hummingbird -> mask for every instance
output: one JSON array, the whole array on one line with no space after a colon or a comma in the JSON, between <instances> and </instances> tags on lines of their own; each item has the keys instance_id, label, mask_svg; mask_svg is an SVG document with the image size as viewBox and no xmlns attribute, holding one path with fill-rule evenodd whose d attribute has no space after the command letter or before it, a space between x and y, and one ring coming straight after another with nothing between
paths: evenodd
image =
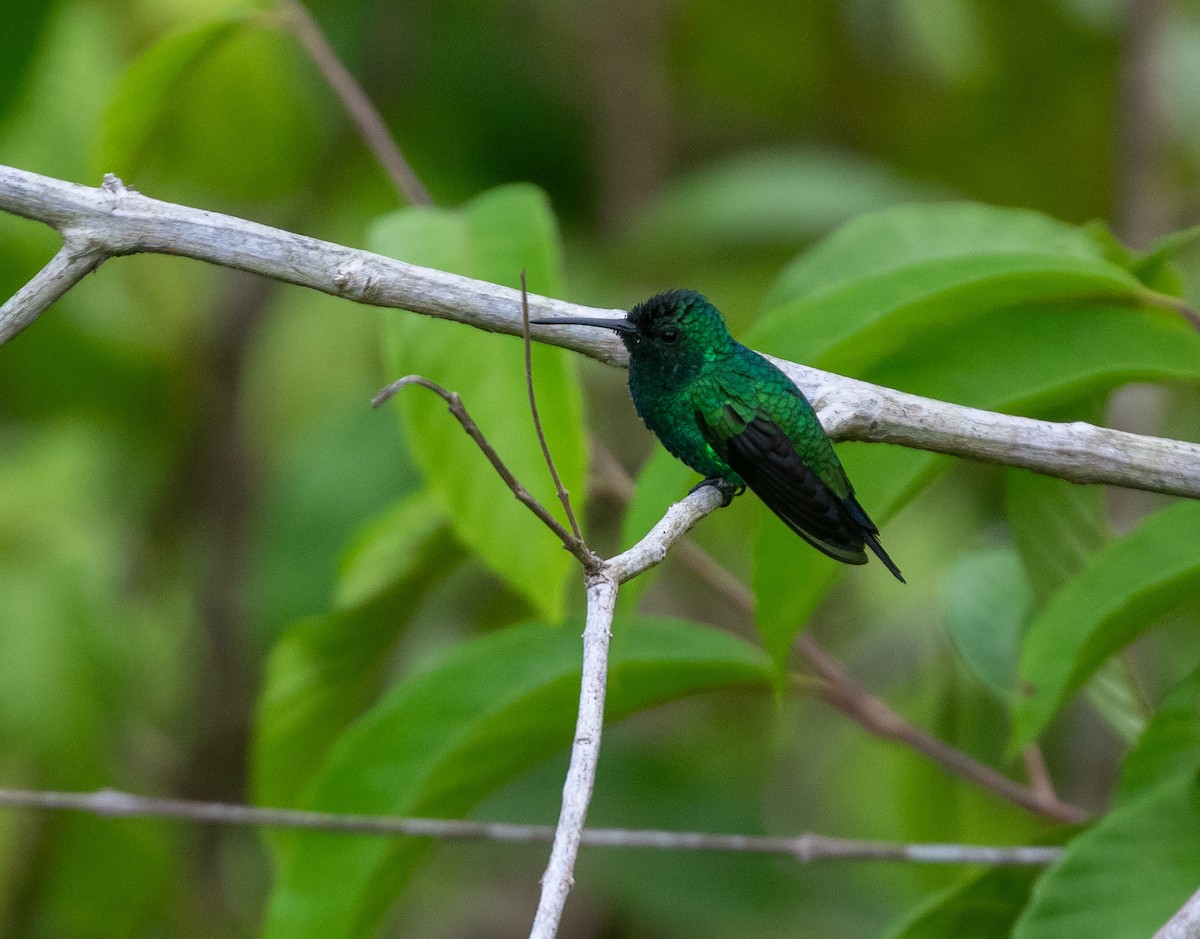
<instances>
[{"instance_id":1,"label":"hummingbird","mask_svg":"<svg viewBox=\"0 0 1200 939\"><path fill-rule=\"evenodd\" d=\"M903 575L878 541L879 530L856 499L854 488L808 400L779 368L732 337L719 310L705 297L690 289L660 293L633 307L624 318L564 318L531 320L541 325L576 325L613 329L629 352L628 386L639 417L671 454L705 477L694 489L708 484L717 488L727 504L749 487L788 528L824 554L847 564L866 564L868 547L897 579L904 583Z\"/></svg>"}]
</instances>

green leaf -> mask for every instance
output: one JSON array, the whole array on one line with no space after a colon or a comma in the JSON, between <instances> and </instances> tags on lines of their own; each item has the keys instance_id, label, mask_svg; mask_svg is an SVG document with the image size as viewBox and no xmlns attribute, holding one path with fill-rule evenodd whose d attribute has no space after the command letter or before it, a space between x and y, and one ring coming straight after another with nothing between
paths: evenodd
<instances>
[{"instance_id":1,"label":"green leaf","mask_svg":"<svg viewBox=\"0 0 1200 939\"><path fill-rule=\"evenodd\" d=\"M843 227L786 269L770 292L766 306L771 311L758 322L751 337L755 348L843 373L855 374L883 358L915 330L941 326L994 310L1031 301L1069 303L1100 297L1142 302L1153 296L1129 271L1105 259L1103 251L1086 232L1035 213L966 203L896 207L865 216Z\"/></svg>"},{"instance_id":2,"label":"green leaf","mask_svg":"<svg viewBox=\"0 0 1200 939\"><path fill-rule=\"evenodd\" d=\"M24 78L40 43L50 14L54 5L44 0L11 0L5 6L5 28L0 31L0 122L6 117L22 88Z\"/></svg>"},{"instance_id":3,"label":"green leaf","mask_svg":"<svg viewBox=\"0 0 1200 939\"><path fill-rule=\"evenodd\" d=\"M1185 774L1110 812L1086 832L1067 844L1065 856L1036 883L1030 904L1018 922L1013 939L1058 939L1069 936L1085 936L1091 939L1131 939L1153 935L1178 909L1200 884L1200 787L1192 774Z\"/></svg>"},{"instance_id":4,"label":"green leaf","mask_svg":"<svg viewBox=\"0 0 1200 939\"><path fill-rule=\"evenodd\" d=\"M457 536L544 616L556 622L563 613L563 588L576 563L532 514L514 499L485 458L438 399L415 387L397 396L411 451L430 484L450 513ZM374 223L367 239L372 249L404 260L511 286L518 285L521 268L527 269L530 291L562 296L561 262L555 221L543 192L529 185L511 185L487 192L458 210L411 209L385 216ZM491 444L522 483L552 512L559 506L533 427L526 396L522 348L518 342L461 325L408 314L396 314L388 320L389 367L397 374L419 373L456 392ZM580 394L571 353L535 344L533 367L541 417L552 454L579 517L584 515L586 443Z\"/></svg>"},{"instance_id":5,"label":"green leaf","mask_svg":"<svg viewBox=\"0 0 1200 939\"><path fill-rule=\"evenodd\" d=\"M1034 884L1043 871L1035 867L998 867L973 876L934 897L893 927L886 935L886 939L996 939L1010 934L1027 901Z\"/></svg>"},{"instance_id":6,"label":"green leaf","mask_svg":"<svg viewBox=\"0 0 1200 939\"><path fill-rule=\"evenodd\" d=\"M1138 277L1148 284L1156 285L1167 276L1170 262L1177 254L1188 251L1200 243L1200 225L1192 227L1168 234L1156 240L1144 254L1133 261L1131 268Z\"/></svg>"},{"instance_id":7,"label":"green leaf","mask_svg":"<svg viewBox=\"0 0 1200 939\"><path fill-rule=\"evenodd\" d=\"M450 534L445 517L424 493L416 494L370 525L347 555L339 588L340 608L324 616L302 620L289 628L272 649L257 710L253 760L255 799L263 805L292 805L347 725L369 706L376 696L395 641L425 597L458 560L461 553Z\"/></svg>"},{"instance_id":8,"label":"green leaf","mask_svg":"<svg viewBox=\"0 0 1200 939\"><path fill-rule=\"evenodd\" d=\"M977 203L955 202L938 204L899 206L864 215L846 224L786 267L772 288L764 305L772 310L799 299L831 291L862 279L900 272L916 263L973 256L1036 255L1098 260L1104 253L1093 238L1085 231L1036 212L993 207Z\"/></svg>"},{"instance_id":9,"label":"green leaf","mask_svg":"<svg viewBox=\"0 0 1200 939\"><path fill-rule=\"evenodd\" d=\"M579 628L552 630L541 624L526 624L458 645L437 665L400 683L341 738L304 800L305 807L319 810L398 815L461 816L486 794L569 743L576 711L580 673ZM280 841L278 876L267 914L266 937L337 939L370 934L411 870L422 844L411 839L388 839L316 833L287 833ZM721 686L766 683L767 667L759 650L731 635L690 623L649 619L623 624L611 649L607 718L613 720L658 703Z\"/></svg>"},{"instance_id":10,"label":"green leaf","mask_svg":"<svg viewBox=\"0 0 1200 939\"><path fill-rule=\"evenodd\" d=\"M1026 632L1020 670L1023 695L1015 704L1011 745L1014 750L1032 742L1061 705L1109 656L1135 639L1161 616L1200 588L1200 560L1185 547L1193 542L1200 527L1200 502L1181 502L1146 518L1138 528L1091 557L1082 573L1056 594Z\"/></svg>"},{"instance_id":11,"label":"green leaf","mask_svg":"<svg viewBox=\"0 0 1200 939\"><path fill-rule=\"evenodd\" d=\"M1136 380L1200 380L1200 336L1175 313L1143 306L1149 293L1124 269L1106 259L1107 251L1091 234L1033 213L970 205L930 205L886 210L848 224L785 271L772 295L777 306L746 339L758 349L922 395L990 410L1058 416L1119 384ZM763 641L781 669L792 641L832 583L845 573L767 518L755 550L754 582ZM842 445L838 448L861 502L877 524L882 524L953 461L891 447Z\"/></svg>"},{"instance_id":12,"label":"green leaf","mask_svg":"<svg viewBox=\"0 0 1200 939\"><path fill-rule=\"evenodd\" d=\"M795 151L769 151L738 155L700 170L668 187L650 206L634 227L633 238L647 250L663 252L738 250L762 244L794 245L817 237L846 220L890 204L932 197L938 191L906 180L889 167L852 154L810 149Z\"/></svg>"},{"instance_id":13,"label":"green leaf","mask_svg":"<svg viewBox=\"0 0 1200 939\"><path fill-rule=\"evenodd\" d=\"M1163 701L1125 760L1116 799L1118 805L1126 804L1173 776L1196 771L1200 766L1200 669L1197 669L1173 688Z\"/></svg>"},{"instance_id":14,"label":"green leaf","mask_svg":"<svg viewBox=\"0 0 1200 939\"><path fill-rule=\"evenodd\" d=\"M408 581L424 584L414 573L425 566L424 562L435 548L450 558L459 554L444 514L426 492L417 492L399 503L361 529L346 550L340 562L334 602L335 609L344 610L368 606L387 607L391 599L398 598L407 605Z\"/></svg>"},{"instance_id":15,"label":"green leaf","mask_svg":"<svg viewBox=\"0 0 1200 939\"><path fill-rule=\"evenodd\" d=\"M942 602L946 625L956 649L974 674L1002 700L1007 700L1012 692L1016 675L1021 631L1032 609L1031 589L1018 556L1012 549L996 549L967 554L953 566L942 586Z\"/></svg>"},{"instance_id":16,"label":"green leaf","mask_svg":"<svg viewBox=\"0 0 1200 939\"><path fill-rule=\"evenodd\" d=\"M154 183L160 179L177 190L191 183L210 197L214 191L240 201L265 202L289 197L306 184L329 135L321 125L323 96L314 93L316 78L299 45L287 31L252 27L266 22L253 12L234 12L162 39L131 65L120 82L102 121L93 162L95 172L112 171L128 180Z\"/></svg>"},{"instance_id":17,"label":"green leaf","mask_svg":"<svg viewBox=\"0 0 1200 939\"><path fill-rule=\"evenodd\" d=\"M95 163L105 171L127 174L135 173L166 115L176 106L176 96L182 84L203 60L251 20L250 11L233 12L169 34L154 44L126 70L113 94L100 126Z\"/></svg>"}]
</instances>

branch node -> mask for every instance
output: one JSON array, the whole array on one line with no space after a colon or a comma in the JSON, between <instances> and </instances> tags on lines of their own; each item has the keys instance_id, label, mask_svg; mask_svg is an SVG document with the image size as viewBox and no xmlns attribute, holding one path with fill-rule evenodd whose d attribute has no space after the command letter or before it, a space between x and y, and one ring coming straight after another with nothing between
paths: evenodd
<instances>
[{"instance_id":1,"label":"branch node","mask_svg":"<svg viewBox=\"0 0 1200 939\"><path fill-rule=\"evenodd\" d=\"M104 174L101 189L107 194L115 196L119 196L129 191L134 191L123 182L123 180L113 173L109 172Z\"/></svg>"}]
</instances>

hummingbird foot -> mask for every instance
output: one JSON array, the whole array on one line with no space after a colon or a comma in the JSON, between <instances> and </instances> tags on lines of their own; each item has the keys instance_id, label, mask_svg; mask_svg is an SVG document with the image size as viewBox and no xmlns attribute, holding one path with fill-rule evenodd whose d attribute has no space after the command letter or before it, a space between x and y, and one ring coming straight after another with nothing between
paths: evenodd
<instances>
[{"instance_id":1,"label":"hummingbird foot","mask_svg":"<svg viewBox=\"0 0 1200 939\"><path fill-rule=\"evenodd\" d=\"M693 493L706 486L711 486L717 489L723 498L722 507L728 507L736 496L741 495L746 489L745 485L735 485L723 477L711 477L703 480L689 490L689 494Z\"/></svg>"}]
</instances>

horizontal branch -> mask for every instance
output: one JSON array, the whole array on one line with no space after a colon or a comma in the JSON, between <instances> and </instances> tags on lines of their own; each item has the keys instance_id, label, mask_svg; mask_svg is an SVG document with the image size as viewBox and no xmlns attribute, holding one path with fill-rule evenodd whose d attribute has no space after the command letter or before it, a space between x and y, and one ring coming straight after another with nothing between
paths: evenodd
<instances>
[{"instance_id":1,"label":"horizontal branch","mask_svg":"<svg viewBox=\"0 0 1200 939\"><path fill-rule=\"evenodd\" d=\"M400 835L460 840L484 840L524 843L552 842L555 830L552 826L481 822L449 819L401 818L314 812L139 796L107 789L89 793L15 790L0 790L0 806L55 811L75 811L106 817L174 819L216 824L318 830L326 832L367 835ZM1040 866L1055 862L1061 855L1059 847L1006 847L957 844L913 844L836 838L812 834L788 837L604 828L584 830L582 844L599 847L752 853L785 855L803 863L824 859L885 860L935 864L970 864Z\"/></svg>"},{"instance_id":2,"label":"horizontal branch","mask_svg":"<svg viewBox=\"0 0 1200 939\"><path fill-rule=\"evenodd\" d=\"M148 252L185 256L270 277L362 303L409 310L515 336L522 333L520 294L516 290L411 264L232 217L151 199L109 177L99 190L0 165L0 210L72 231L108 256ZM1200 448L1198 444L1137 435L1078 423L1055 423L1005 415L907 394L789 362L776 361L817 407L821 420L834 438L892 443L946 454L1013 465L1081 483L1103 483L1200 499ZM620 341L603 331L578 327L537 326L532 338L566 348L617 366L628 364ZM531 294L529 301L532 318L618 315L618 311L587 308Z\"/></svg>"}]
</instances>

